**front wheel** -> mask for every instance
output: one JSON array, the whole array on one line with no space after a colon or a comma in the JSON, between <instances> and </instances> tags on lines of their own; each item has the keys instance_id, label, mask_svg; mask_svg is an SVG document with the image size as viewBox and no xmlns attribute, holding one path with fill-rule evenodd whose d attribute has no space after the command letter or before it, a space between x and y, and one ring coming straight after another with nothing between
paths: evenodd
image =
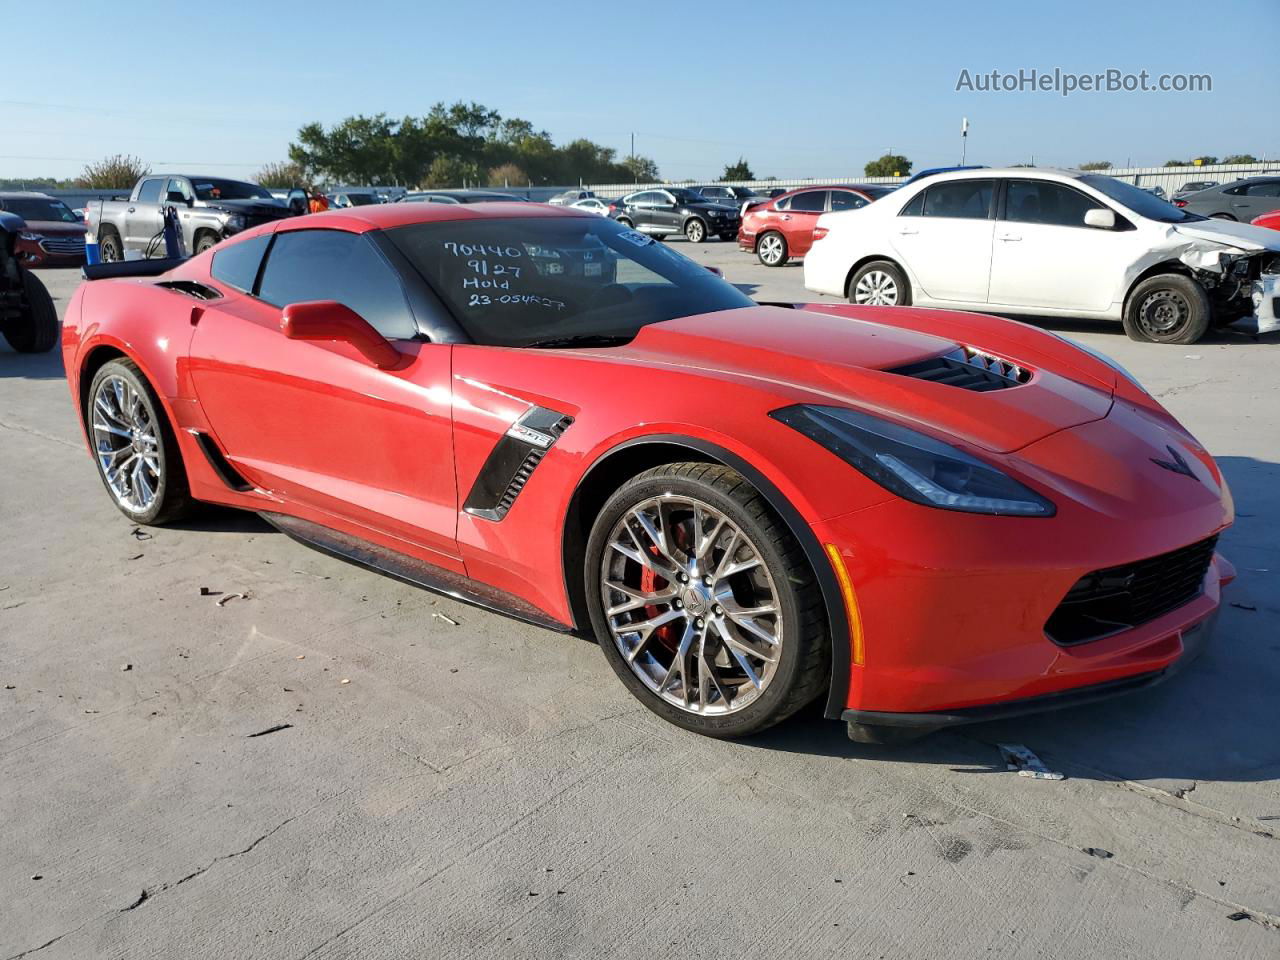
<instances>
[{"instance_id":1,"label":"front wheel","mask_svg":"<svg viewBox=\"0 0 1280 960\"><path fill-rule=\"evenodd\" d=\"M632 221L628 218L624 217L617 218L617 222L626 228L630 229L634 229L634 225Z\"/></svg>"},{"instance_id":2,"label":"front wheel","mask_svg":"<svg viewBox=\"0 0 1280 960\"><path fill-rule=\"evenodd\" d=\"M684 231L687 240L692 243L702 243L706 238L707 232L706 227L702 220L696 218L692 218L686 223Z\"/></svg>"},{"instance_id":3,"label":"front wheel","mask_svg":"<svg viewBox=\"0 0 1280 960\"><path fill-rule=\"evenodd\" d=\"M100 477L116 505L134 523L159 524L175 520L189 512L191 505L188 483L177 442L158 397L135 364L126 359L115 359L103 365L92 379L84 414Z\"/></svg>"},{"instance_id":4,"label":"front wheel","mask_svg":"<svg viewBox=\"0 0 1280 960\"><path fill-rule=\"evenodd\" d=\"M822 597L804 554L784 524L743 477L723 465L684 463L656 467L629 480L608 500L597 517L588 542L585 584L592 624L606 658L626 687L649 709L678 726L713 737L742 737L776 724L812 701L823 691L829 679L829 647Z\"/></svg>"},{"instance_id":5,"label":"front wheel","mask_svg":"<svg viewBox=\"0 0 1280 960\"><path fill-rule=\"evenodd\" d=\"M1134 288L1127 301L1123 316L1123 326L1128 336L1135 341L1185 345L1197 342L1208 329L1211 309L1207 293L1199 283L1181 274L1162 274L1144 280Z\"/></svg>"},{"instance_id":6,"label":"front wheel","mask_svg":"<svg viewBox=\"0 0 1280 960\"><path fill-rule=\"evenodd\" d=\"M848 295L849 302L859 305L888 306L908 306L911 302L909 283L900 268L888 261L873 261L860 268L850 281Z\"/></svg>"},{"instance_id":7,"label":"front wheel","mask_svg":"<svg viewBox=\"0 0 1280 960\"><path fill-rule=\"evenodd\" d=\"M218 242L217 236L207 231L201 233L195 238L194 249L194 255L199 255L213 248Z\"/></svg>"},{"instance_id":8,"label":"front wheel","mask_svg":"<svg viewBox=\"0 0 1280 960\"><path fill-rule=\"evenodd\" d=\"M13 320L4 332L5 339L15 351L25 353L37 353L50 351L58 341L59 327L57 313L52 299L41 279L25 268L21 273L25 305L18 317Z\"/></svg>"}]
</instances>

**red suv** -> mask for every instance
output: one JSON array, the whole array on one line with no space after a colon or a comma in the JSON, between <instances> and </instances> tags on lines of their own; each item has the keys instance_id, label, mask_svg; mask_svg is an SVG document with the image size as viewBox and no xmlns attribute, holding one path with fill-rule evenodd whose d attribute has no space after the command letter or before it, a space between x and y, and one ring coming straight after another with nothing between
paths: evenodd
<instances>
[{"instance_id":1,"label":"red suv","mask_svg":"<svg viewBox=\"0 0 1280 960\"><path fill-rule=\"evenodd\" d=\"M14 214L26 221L26 228L17 236L16 253L28 267L77 266L85 263L85 227L68 206L60 200L42 193L13 191L0 193L0 209Z\"/></svg>"},{"instance_id":2,"label":"red suv","mask_svg":"<svg viewBox=\"0 0 1280 960\"><path fill-rule=\"evenodd\" d=\"M771 267L784 265L791 258L803 257L812 245L814 227L819 216L827 212L857 209L891 192L892 187L869 185L840 185L802 188L785 193L765 203L750 207L745 214L738 233L739 247L749 252L755 252L761 263Z\"/></svg>"}]
</instances>

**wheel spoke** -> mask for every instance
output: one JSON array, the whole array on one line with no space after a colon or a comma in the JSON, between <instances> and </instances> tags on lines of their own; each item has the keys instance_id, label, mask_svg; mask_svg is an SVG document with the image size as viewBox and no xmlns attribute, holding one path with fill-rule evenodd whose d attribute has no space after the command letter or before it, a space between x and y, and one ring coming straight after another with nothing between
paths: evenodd
<instances>
[{"instance_id":1,"label":"wheel spoke","mask_svg":"<svg viewBox=\"0 0 1280 960\"><path fill-rule=\"evenodd\" d=\"M674 680L679 680L683 704L686 708L690 708L689 685L688 681L689 671L689 656L693 641L696 636L696 630L692 622L686 622L686 627L678 648L673 657L672 662L666 674L659 687L658 692L663 693L669 688Z\"/></svg>"},{"instance_id":2,"label":"wheel spoke","mask_svg":"<svg viewBox=\"0 0 1280 960\"><path fill-rule=\"evenodd\" d=\"M758 690L762 689L763 684L762 679L748 659L748 655L755 655L751 649L740 644L718 620L712 622L730 654L738 664L749 682ZM762 657L758 659L766 659Z\"/></svg>"}]
</instances>

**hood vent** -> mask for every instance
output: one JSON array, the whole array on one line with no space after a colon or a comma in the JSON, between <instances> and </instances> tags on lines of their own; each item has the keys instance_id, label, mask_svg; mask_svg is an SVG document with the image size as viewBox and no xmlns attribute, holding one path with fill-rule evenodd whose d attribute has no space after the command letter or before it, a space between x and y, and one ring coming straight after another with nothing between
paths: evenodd
<instances>
[{"instance_id":1,"label":"hood vent","mask_svg":"<svg viewBox=\"0 0 1280 960\"><path fill-rule=\"evenodd\" d=\"M1003 389L1027 383L1031 377L1030 372L1008 361L965 347L960 347L948 354L891 369L886 372L979 392Z\"/></svg>"}]
</instances>

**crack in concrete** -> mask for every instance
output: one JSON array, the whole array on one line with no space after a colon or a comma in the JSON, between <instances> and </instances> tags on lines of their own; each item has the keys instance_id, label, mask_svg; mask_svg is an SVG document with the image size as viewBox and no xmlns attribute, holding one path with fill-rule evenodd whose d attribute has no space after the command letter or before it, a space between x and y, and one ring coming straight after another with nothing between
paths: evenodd
<instances>
[{"instance_id":1,"label":"crack in concrete","mask_svg":"<svg viewBox=\"0 0 1280 960\"><path fill-rule=\"evenodd\" d=\"M80 449L80 444L49 434L45 433L34 428L13 424L0 420L0 428L6 429L17 432L22 432L35 437L57 443L61 445L76 449Z\"/></svg>"}]
</instances>

